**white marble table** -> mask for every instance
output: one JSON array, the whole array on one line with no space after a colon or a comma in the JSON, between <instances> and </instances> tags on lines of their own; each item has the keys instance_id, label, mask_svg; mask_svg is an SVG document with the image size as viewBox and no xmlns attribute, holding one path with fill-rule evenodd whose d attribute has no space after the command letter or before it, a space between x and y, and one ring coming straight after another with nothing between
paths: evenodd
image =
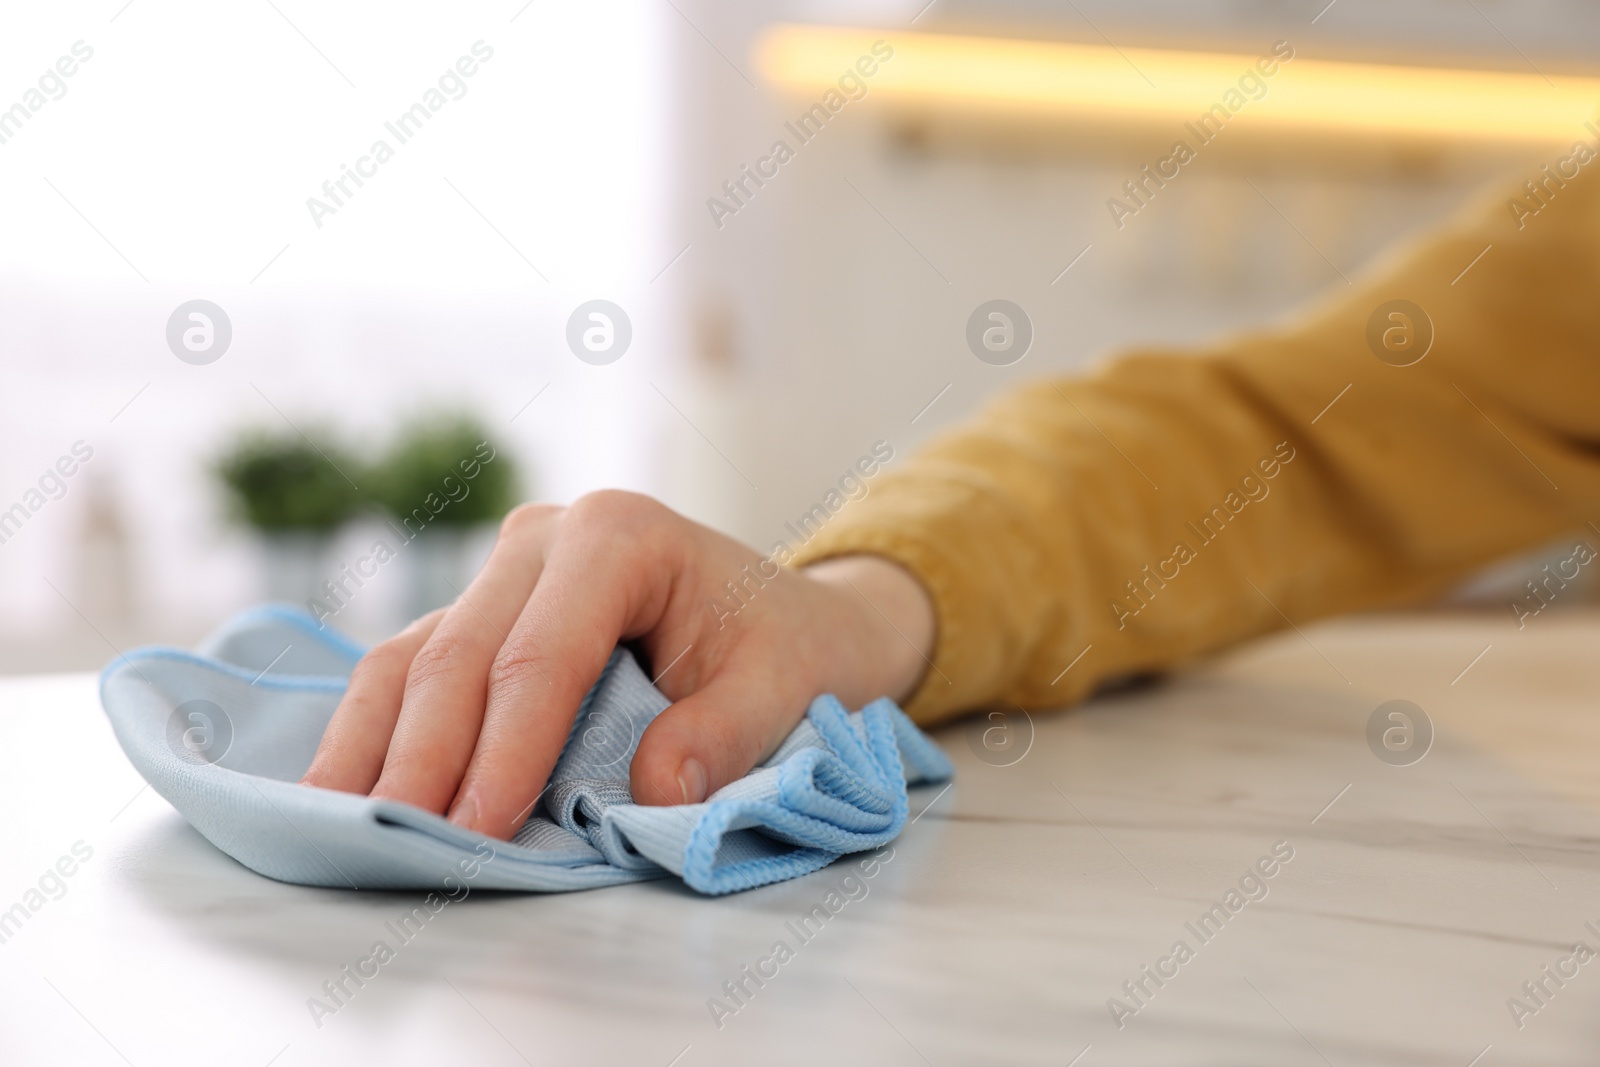
<instances>
[{"instance_id":1,"label":"white marble table","mask_svg":"<svg viewBox=\"0 0 1600 1067\"><path fill-rule=\"evenodd\" d=\"M1581 939L1599 950L1600 846L1600 613L1542 617L1520 633L1501 616L1402 617L1334 623L1264 642L1166 685L1106 697L1068 714L1036 717L1033 745L1010 767L982 762L961 727L939 734L959 769L953 789L913 795L918 818L865 889L718 1028L706 1002L789 933L786 925L842 883L843 865L785 884L711 901L664 882L559 896L476 894L446 909L319 1027L306 1001L373 945L416 895L308 889L269 882L217 852L139 780L114 743L88 677L22 678L0 682L0 795L7 818L0 868L0 910L45 883L42 905L0 945L0 1064L591 1064L926 1063L1337 1065L1593 1064L1600 1061L1600 962L1568 963L1563 986L1546 977ZM1380 762L1364 738L1371 710L1392 698L1416 702L1437 727L1432 751L1411 767ZM1281 841L1294 855L1204 943L1188 928ZM1119 1030L1106 1002L1141 978L1150 994ZM1517 1023L1506 1002L1542 978L1549 995ZM1144 965L1176 972L1157 989ZM1193 951L1181 965L1168 954L1181 938Z\"/></svg>"}]
</instances>

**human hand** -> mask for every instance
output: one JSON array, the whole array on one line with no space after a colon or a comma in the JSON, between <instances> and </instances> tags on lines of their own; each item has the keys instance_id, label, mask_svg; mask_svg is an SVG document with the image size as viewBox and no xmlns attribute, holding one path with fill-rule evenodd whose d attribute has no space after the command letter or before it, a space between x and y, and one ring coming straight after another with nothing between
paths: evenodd
<instances>
[{"instance_id":1,"label":"human hand","mask_svg":"<svg viewBox=\"0 0 1600 1067\"><path fill-rule=\"evenodd\" d=\"M358 664L302 783L412 803L488 836L510 839L536 804L567 738L583 695L593 686L618 641L631 640L644 652L657 685L673 703L645 729L630 768L635 802L650 805L695 803L743 775L778 747L818 694L832 692L851 707L885 695L901 700L914 689L931 655L935 621L929 596L910 573L879 556L849 556L750 580L762 558L745 546L637 494L605 490L583 497L570 507L523 505L507 516L487 564L452 606L433 612L372 649ZM743 583L743 608L731 615L728 582Z\"/></svg>"}]
</instances>

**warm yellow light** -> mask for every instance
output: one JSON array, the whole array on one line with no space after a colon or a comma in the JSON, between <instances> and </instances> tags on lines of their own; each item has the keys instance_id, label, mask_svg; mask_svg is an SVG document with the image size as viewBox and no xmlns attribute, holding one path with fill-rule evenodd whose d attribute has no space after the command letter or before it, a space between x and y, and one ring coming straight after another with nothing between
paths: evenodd
<instances>
[{"instance_id":1,"label":"warm yellow light","mask_svg":"<svg viewBox=\"0 0 1600 1067\"><path fill-rule=\"evenodd\" d=\"M1135 122L1193 120L1225 97L1264 55L1222 54L828 27L788 25L772 27L756 45L757 67L768 81L790 92L820 96L880 40L893 47L894 56L866 80L870 96L900 104L940 109ZM1434 138L1543 141L1572 139L1600 112L1600 79L1504 72L1339 62L1295 57L1262 79L1267 91L1240 109L1253 127L1304 131L1423 136Z\"/></svg>"}]
</instances>

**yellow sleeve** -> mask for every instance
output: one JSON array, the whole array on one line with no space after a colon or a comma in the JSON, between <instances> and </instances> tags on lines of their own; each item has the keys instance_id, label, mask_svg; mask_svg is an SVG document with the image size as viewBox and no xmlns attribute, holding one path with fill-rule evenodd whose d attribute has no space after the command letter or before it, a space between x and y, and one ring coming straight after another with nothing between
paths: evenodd
<instances>
[{"instance_id":1,"label":"yellow sleeve","mask_svg":"<svg viewBox=\"0 0 1600 1067\"><path fill-rule=\"evenodd\" d=\"M973 419L874 481L869 496L848 506L799 553L797 564L863 551L892 558L919 576L937 607L934 664L907 708L922 723L987 705L1055 706L1082 698L1101 681L1167 667L1257 634L1339 612L1411 600L1444 590L1487 562L1600 518L1600 171L1597 159L1561 185L1546 181L1537 200L1521 185L1488 197L1428 240L1379 266L1288 327L1244 335L1198 352L1151 349L1126 353L1088 376L1043 381L1007 394ZM1411 301L1431 320L1432 344L1416 364L1377 358L1367 339L1374 311L1393 300ZM1391 346L1406 342L1404 320L1383 318ZM1429 332L1419 319L1413 345Z\"/></svg>"}]
</instances>

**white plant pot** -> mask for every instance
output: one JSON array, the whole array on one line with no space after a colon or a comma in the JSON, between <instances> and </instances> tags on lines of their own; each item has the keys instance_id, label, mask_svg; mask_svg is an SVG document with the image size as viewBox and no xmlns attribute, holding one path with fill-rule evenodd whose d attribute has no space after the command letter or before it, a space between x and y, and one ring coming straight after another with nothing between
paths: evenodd
<instances>
[{"instance_id":1,"label":"white plant pot","mask_svg":"<svg viewBox=\"0 0 1600 1067\"><path fill-rule=\"evenodd\" d=\"M310 598L318 596L321 583L328 578L334 535L329 532L306 530L258 531L262 554L266 597L273 601L304 605Z\"/></svg>"},{"instance_id":2,"label":"white plant pot","mask_svg":"<svg viewBox=\"0 0 1600 1067\"><path fill-rule=\"evenodd\" d=\"M406 604L407 620L414 619L453 602L466 588L476 570L477 561L473 552L475 530L456 526L435 525L423 530L402 551L406 557L410 580Z\"/></svg>"}]
</instances>

